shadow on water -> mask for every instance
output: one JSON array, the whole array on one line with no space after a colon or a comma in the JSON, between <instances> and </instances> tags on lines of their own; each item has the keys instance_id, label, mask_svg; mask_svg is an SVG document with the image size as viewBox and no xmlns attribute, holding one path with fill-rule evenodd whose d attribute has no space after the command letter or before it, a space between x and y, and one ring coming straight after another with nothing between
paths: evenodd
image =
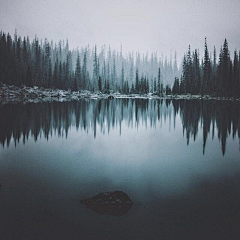
<instances>
[{"instance_id":1,"label":"shadow on water","mask_svg":"<svg viewBox=\"0 0 240 240\"><path fill-rule=\"evenodd\" d=\"M36 141L42 135L47 139L54 134L67 138L70 127L73 126L86 132L93 131L94 137L96 137L96 129L99 124L102 134L109 133L111 129L119 126L121 131L121 126L123 121L127 122L129 127L136 128L141 124L155 128L157 123L167 119L171 120L172 115L175 125L176 116L180 115L182 124L183 132L188 144L192 138L194 142L200 129L203 134L203 154L204 154L208 136L213 138L216 134L221 144L223 156L225 154L227 138L231 136L240 138L240 102L235 102L210 100L212 101L190 100L169 100L127 99L115 99L111 101L105 100L86 100L67 102L62 103L58 102L17 104L7 104L0 107L0 142L2 146L9 146L11 139L13 139L16 145L22 138L23 144L28 140L29 136L33 136Z\"/></svg>"}]
</instances>

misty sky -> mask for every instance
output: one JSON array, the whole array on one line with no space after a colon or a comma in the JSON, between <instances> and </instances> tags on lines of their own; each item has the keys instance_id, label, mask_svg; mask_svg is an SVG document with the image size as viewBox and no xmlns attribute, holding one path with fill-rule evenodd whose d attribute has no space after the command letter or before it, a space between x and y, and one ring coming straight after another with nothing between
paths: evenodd
<instances>
[{"instance_id":1,"label":"misty sky","mask_svg":"<svg viewBox=\"0 0 240 240\"><path fill-rule=\"evenodd\" d=\"M229 46L232 51L236 48L240 51L240 0L186 0L182 1L172 0L165 1L161 0L77 0L0 0L0 29L13 34L16 27L19 35L24 36L28 35L31 39L36 35L43 40L46 36L49 40L57 41L68 38L71 47L81 47L90 44L91 48L95 43L99 46L105 44L110 44L112 48L119 50L121 41L125 53L132 50L139 50L140 52L153 51L158 51L159 55L162 52L169 55L171 49L178 52L178 57L182 56L187 50L189 44L194 48L199 48L201 53L204 46L204 38L206 35L210 51L215 43L218 51L226 36L228 40Z\"/></svg>"}]
</instances>

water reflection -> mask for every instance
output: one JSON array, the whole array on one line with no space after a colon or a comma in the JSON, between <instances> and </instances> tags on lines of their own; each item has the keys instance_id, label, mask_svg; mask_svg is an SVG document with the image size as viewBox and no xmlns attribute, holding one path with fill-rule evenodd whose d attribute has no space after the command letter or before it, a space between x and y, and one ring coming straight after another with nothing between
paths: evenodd
<instances>
[{"instance_id":1,"label":"water reflection","mask_svg":"<svg viewBox=\"0 0 240 240\"><path fill-rule=\"evenodd\" d=\"M87 132L92 131L95 138L97 126L102 134L108 133L113 129L118 127L121 135L121 127L123 122L127 123L128 127L137 128L141 124L152 128L156 128L158 122L162 123L162 121L167 122L173 120L175 125L177 115L180 116L184 135L188 145L191 140L196 141L199 130L203 133L203 155L206 147L207 140L209 136L213 138L216 134L221 143L222 153L225 155L227 138L231 136L240 138L240 103L238 102L210 100L212 101L190 100L158 100L138 99L86 100L65 102L61 103L59 102L16 104L5 104L0 107L0 142L2 146L9 146L11 139L14 139L15 145L22 140L24 144L30 136L34 137L36 142L39 137L43 136L47 139L54 134L67 138L69 130L72 126Z\"/></svg>"}]
</instances>

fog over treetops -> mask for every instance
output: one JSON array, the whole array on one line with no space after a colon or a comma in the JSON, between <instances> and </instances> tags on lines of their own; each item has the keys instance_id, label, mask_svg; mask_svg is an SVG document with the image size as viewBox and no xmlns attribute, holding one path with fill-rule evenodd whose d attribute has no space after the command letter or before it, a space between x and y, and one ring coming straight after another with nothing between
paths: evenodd
<instances>
[{"instance_id":1,"label":"fog over treetops","mask_svg":"<svg viewBox=\"0 0 240 240\"><path fill-rule=\"evenodd\" d=\"M29 36L31 40L37 35L41 40L46 37L50 40L57 42L61 39L69 39L70 47L73 48L90 45L91 49L96 43L100 51L100 46L105 45L111 45L112 49L120 51L120 46L122 42L124 55L132 51L140 51L140 53L153 52L157 51L159 55L163 54L169 57L171 49L173 54L177 50L179 64L182 59L184 53L190 44L193 49L198 48L202 57L204 50L204 37L207 37L210 51L215 45L218 52L225 38L229 39L228 40L231 52L240 47L240 23L239 16L240 4L239 0L202 0L204 1L192 0L179 1L173 0L166 1L160 0L151 0L147 1L141 0L122 1L110 0L72 0L68 1L60 0L46 0L42 1L32 0L23 0L19 1L11 0L6 1L0 0L0 15L1 29L13 35L16 28L20 36Z\"/></svg>"}]
</instances>

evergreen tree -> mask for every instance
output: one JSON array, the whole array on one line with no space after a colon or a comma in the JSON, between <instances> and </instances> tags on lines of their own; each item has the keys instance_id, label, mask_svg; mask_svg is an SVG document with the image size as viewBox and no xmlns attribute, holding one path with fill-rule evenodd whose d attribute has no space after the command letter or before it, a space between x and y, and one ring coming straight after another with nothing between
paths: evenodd
<instances>
[{"instance_id":1,"label":"evergreen tree","mask_svg":"<svg viewBox=\"0 0 240 240\"><path fill-rule=\"evenodd\" d=\"M158 69L158 82L157 87L158 93L160 96L161 90L161 75L160 66Z\"/></svg>"},{"instance_id":2,"label":"evergreen tree","mask_svg":"<svg viewBox=\"0 0 240 240\"><path fill-rule=\"evenodd\" d=\"M240 96L240 76L239 59L236 49L234 52L234 56L233 73L233 96L237 97Z\"/></svg>"},{"instance_id":3,"label":"evergreen tree","mask_svg":"<svg viewBox=\"0 0 240 240\"><path fill-rule=\"evenodd\" d=\"M70 77L69 64L70 60L69 62L69 55L67 55L67 60L65 64L65 70L64 81L63 86L64 84L64 89L68 89L69 88L71 84L70 85L71 80Z\"/></svg>"},{"instance_id":4,"label":"evergreen tree","mask_svg":"<svg viewBox=\"0 0 240 240\"><path fill-rule=\"evenodd\" d=\"M115 85L116 85L117 76L116 69L116 60L114 56L113 63L113 69L112 84L112 89L115 90L116 89Z\"/></svg>"},{"instance_id":5,"label":"evergreen tree","mask_svg":"<svg viewBox=\"0 0 240 240\"><path fill-rule=\"evenodd\" d=\"M185 86L183 78L183 76L181 76L180 87L179 88L180 92L178 93L182 94L185 94Z\"/></svg>"},{"instance_id":6,"label":"evergreen tree","mask_svg":"<svg viewBox=\"0 0 240 240\"><path fill-rule=\"evenodd\" d=\"M98 70L98 63L97 50L97 46L95 45L94 57L93 64L93 83L94 89L97 89L97 83L99 75Z\"/></svg>"},{"instance_id":7,"label":"evergreen tree","mask_svg":"<svg viewBox=\"0 0 240 240\"><path fill-rule=\"evenodd\" d=\"M79 86L80 90L84 89L83 88L83 84L81 76L81 68L80 57L78 53L77 59L75 73L75 80L76 82L75 85L77 91Z\"/></svg>"},{"instance_id":8,"label":"evergreen tree","mask_svg":"<svg viewBox=\"0 0 240 240\"><path fill-rule=\"evenodd\" d=\"M175 79L174 84L172 90L172 94L177 95L180 93L180 87L179 80L176 76Z\"/></svg>"},{"instance_id":9,"label":"evergreen tree","mask_svg":"<svg viewBox=\"0 0 240 240\"><path fill-rule=\"evenodd\" d=\"M172 94L171 89L171 88L168 84L166 87L166 95L171 95Z\"/></svg>"},{"instance_id":10,"label":"evergreen tree","mask_svg":"<svg viewBox=\"0 0 240 240\"><path fill-rule=\"evenodd\" d=\"M98 88L101 93L102 90L102 80L100 76L99 77L98 84Z\"/></svg>"},{"instance_id":11,"label":"evergreen tree","mask_svg":"<svg viewBox=\"0 0 240 240\"><path fill-rule=\"evenodd\" d=\"M45 79L44 86L46 87L50 87L52 83L51 84L52 75L52 71L51 54L51 47L48 41L47 40L46 38L44 43L45 51L45 59L44 63Z\"/></svg>"},{"instance_id":12,"label":"evergreen tree","mask_svg":"<svg viewBox=\"0 0 240 240\"><path fill-rule=\"evenodd\" d=\"M54 65L53 78L52 83L52 87L55 88L58 86L58 58Z\"/></svg>"},{"instance_id":13,"label":"evergreen tree","mask_svg":"<svg viewBox=\"0 0 240 240\"><path fill-rule=\"evenodd\" d=\"M124 65L122 64L121 78L121 88L123 91L125 81L124 76Z\"/></svg>"},{"instance_id":14,"label":"evergreen tree","mask_svg":"<svg viewBox=\"0 0 240 240\"><path fill-rule=\"evenodd\" d=\"M77 76L76 75L74 76L74 80L71 90L74 91L78 91L78 85Z\"/></svg>"},{"instance_id":15,"label":"evergreen tree","mask_svg":"<svg viewBox=\"0 0 240 240\"><path fill-rule=\"evenodd\" d=\"M229 92L230 84L230 73L231 69L230 64L230 57L229 53L227 40L225 39L222 50L220 52L219 58L218 71L219 87L218 92L220 96L227 96Z\"/></svg>"},{"instance_id":16,"label":"evergreen tree","mask_svg":"<svg viewBox=\"0 0 240 240\"><path fill-rule=\"evenodd\" d=\"M191 93L194 94L199 94L201 90L201 82L200 69L199 58L197 50L195 50L193 54L192 72L192 80Z\"/></svg>"},{"instance_id":17,"label":"evergreen tree","mask_svg":"<svg viewBox=\"0 0 240 240\"><path fill-rule=\"evenodd\" d=\"M157 87L156 78L154 78L154 81L153 92L156 92L157 91Z\"/></svg>"},{"instance_id":18,"label":"evergreen tree","mask_svg":"<svg viewBox=\"0 0 240 240\"><path fill-rule=\"evenodd\" d=\"M185 89L186 93L192 93L193 81L192 82L193 78L193 67L191 52L190 46L189 44L189 49L187 55L185 69Z\"/></svg>"},{"instance_id":19,"label":"evergreen tree","mask_svg":"<svg viewBox=\"0 0 240 240\"><path fill-rule=\"evenodd\" d=\"M186 77L187 67L186 56L184 55L183 61L183 65L182 69L183 68L182 72L181 81L180 88L180 92L181 94L185 94L186 92L186 86L185 88L186 84Z\"/></svg>"},{"instance_id":20,"label":"evergreen tree","mask_svg":"<svg viewBox=\"0 0 240 240\"><path fill-rule=\"evenodd\" d=\"M207 41L205 37L205 48L204 55L203 72L203 77L201 89L201 95L203 96L205 94L209 94L211 90L211 82L210 84L211 78L211 70L209 54L207 45Z\"/></svg>"},{"instance_id":21,"label":"evergreen tree","mask_svg":"<svg viewBox=\"0 0 240 240\"><path fill-rule=\"evenodd\" d=\"M87 82L87 49L85 49L84 54L83 62L82 73L82 88L85 89L89 89L89 84ZM80 59L79 61L79 66L80 64Z\"/></svg>"},{"instance_id":22,"label":"evergreen tree","mask_svg":"<svg viewBox=\"0 0 240 240\"><path fill-rule=\"evenodd\" d=\"M109 85L108 90L110 90L110 65L108 60L107 69L107 81L106 79L107 83L107 85L108 87Z\"/></svg>"},{"instance_id":23,"label":"evergreen tree","mask_svg":"<svg viewBox=\"0 0 240 240\"><path fill-rule=\"evenodd\" d=\"M138 69L136 69L136 79L135 88L135 92L138 93L140 89L139 86L139 82Z\"/></svg>"}]
</instances>

